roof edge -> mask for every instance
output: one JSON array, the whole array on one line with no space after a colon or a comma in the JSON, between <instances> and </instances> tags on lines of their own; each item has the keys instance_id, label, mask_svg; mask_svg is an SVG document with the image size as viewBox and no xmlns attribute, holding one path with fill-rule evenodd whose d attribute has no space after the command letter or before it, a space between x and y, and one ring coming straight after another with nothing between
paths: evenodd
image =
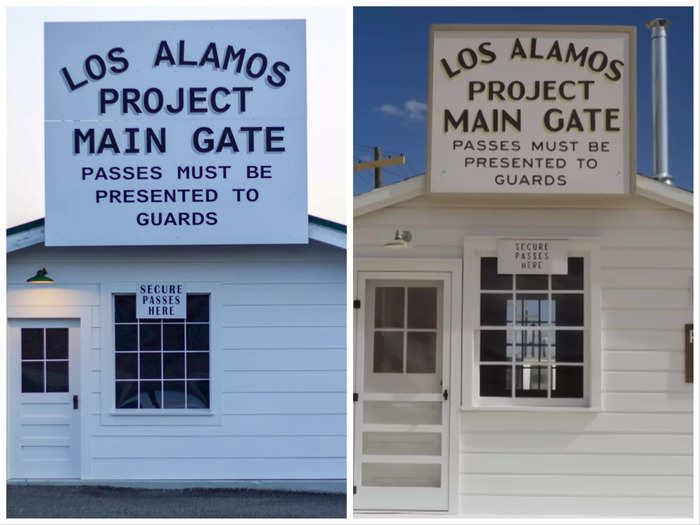
<instances>
[{"instance_id":1,"label":"roof edge","mask_svg":"<svg viewBox=\"0 0 700 525\"><path fill-rule=\"evenodd\" d=\"M7 253L12 252L27 247L44 242L45 236L44 230L45 224L45 218L41 218L6 229L7 247ZM346 243L347 227L339 223L308 214L309 232L309 238L321 242L341 248L346 249Z\"/></svg>"},{"instance_id":2,"label":"roof edge","mask_svg":"<svg viewBox=\"0 0 700 525\"><path fill-rule=\"evenodd\" d=\"M358 195L354 197L354 216L356 217L419 197L428 194L427 185L427 178L424 173L411 178ZM674 186L670 186L644 175L636 174L636 188L634 194L692 214L693 210L693 192Z\"/></svg>"}]
</instances>

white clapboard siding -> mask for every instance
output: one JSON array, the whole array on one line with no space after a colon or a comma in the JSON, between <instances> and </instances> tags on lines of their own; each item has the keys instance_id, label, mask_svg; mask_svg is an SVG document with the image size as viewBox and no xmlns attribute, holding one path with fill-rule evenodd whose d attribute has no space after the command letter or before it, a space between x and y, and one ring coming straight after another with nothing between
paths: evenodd
<instances>
[{"instance_id":1,"label":"white clapboard siding","mask_svg":"<svg viewBox=\"0 0 700 525\"><path fill-rule=\"evenodd\" d=\"M616 433L606 434L582 433L575 431L570 433L562 432L558 433L488 432L478 433L470 432L462 435L462 450L466 452L474 451L485 452L546 452L599 453L640 454L644 453L657 454L689 454L692 449L692 434L650 433Z\"/></svg>"},{"instance_id":2,"label":"white clapboard siding","mask_svg":"<svg viewBox=\"0 0 700 525\"><path fill-rule=\"evenodd\" d=\"M508 419L502 412L470 412L461 418L462 432L507 432L511 433L524 432L557 433L564 432L568 434L576 432L582 433L629 433L633 432L646 433L692 433L692 422L686 414L666 413L625 413L613 412L591 413L568 413L564 412L554 413L533 412L524 417L519 417L514 412Z\"/></svg>"},{"instance_id":3,"label":"white clapboard siding","mask_svg":"<svg viewBox=\"0 0 700 525\"><path fill-rule=\"evenodd\" d=\"M582 496L605 496L613 492L622 497L633 496L661 496L684 497L692 490L692 476L625 476L609 475L603 476L586 474L570 475L532 474L461 474L459 483L463 488L463 494L490 494L497 492L504 495L535 496L563 496L576 494Z\"/></svg>"},{"instance_id":4,"label":"white clapboard siding","mask_svg":"<svg viewBox=\"0 0 700 525\"><path fill-rule=\"evenodd\" d=\"M148 458L148 473L143 468L144 458L102 458L94 459L89 478L102 480L114 478L114 471L119 471L124 479L274 479L336 479L347 470L345 458L317 457L284 458L278 457L252 458L248 456L236 457L223 455L220 457L198 458L189 465L174 461L170 458Z\"/></svg>"},{"instance_id":5,"label":"white clapboard siding","mask_svg":"<svg viewBox=\"0 0 700 525\"><path fill-rule=\"evenodd\" d=\"M223 395L223 411L224 415L253 414L344 414L346 406L346 395L344 390L337 392L327 392L320 395L314 392L284 392L228 393Z\"/></svg>"},{"instance_id":6,"label":"white clapboard siding","mask_svg":"<svg viewBox=\"0 0 700 525\"><path fill-rule=\"evenodd\" d=\"M90 306L92 315L88 347L84 349L82 410L87 411L84 433L87 461L82 476L91 479L341 479L346 477L346 268L345 251L313 242L306 246L249 247L59 248L30 247L11 254L8 265L9 305ZM170 279L213 291L218 310L212 312L212 384L218 384L213 415L113 416L102 404L111 394L101 391L106 385L113 388L102 367L113 358L112 326L103 326L104 308L111 312L111 305L101 305L100 287L106 277L112 283ZM45 266L57 283L54 289L27 287L28 269ZM60 436L62 428L53 421L37 419L43 414L39 404L33 420L24 422Z\"/></svg>"},{"instance_id":7,"label":"white clapboard siding","mask_svg":"<svg viewBox=\"0 0 700 525\"><path fill-rule=\"evenodd\" d=\"M622 289L634 289L643 288L647 290L669 290L673 289L680 290L684 290L688 289L692 273L690 268L685 270L673 268L624 268L622 272L617 268L604 268L601 269L601 284L604 289L609 289L613 288Z\"/></svg>"},{"instance_id":8,"label":"white clapboard siding","mask_svg":"<svg viewBox=\"0 0 700 525\"><path fill-rule=\"evenodd\" d=\"M600 245L601 329L602 412L472 411L459 412L460 477L458 484L458 514L470 516L552 517L557 516L687 516L691 513L692 421L692 388L683 381L684 324L691 322L692 222L690 214L641 197L543 200L532 197L508 199L426 195L356 217L354 228L355 257L462 258L465 235L580 237L597 239ZM413 237L408 250L387 252L383 245L392 238L396 229L410 230Z\"/></svg>"},{"instance_id":9,"label":"white clapboard siding","mask_svg":"<svg viewBox=\"0 0 700 525\"><path fill-rule=\"evenodd\" d=\"M257 370L261 369L281 371L316 370L334 370L345 371L347 357L345 348L284 348L282 349L240 349L226 350L225 368L232 371Z\"/></svg>"},{"instance_id":10,"label":"white clapboard siding","mask_svg":"<svg viewBox=\"0 0 700 525\"><path fill-rule=\"evenodd\" d=\"M664 371L679 372L684 371L685 363L685 355L683 351L674 349L675 350L652 350L648 351L626 350L608 350L603 353L603 370L612 371Z\"/></svg>"},{"instance_id":11,"label":"white clapboard siding","mask_svg":"<svg viewBox=\"0 0 700 525\"><path fill-rule=\"evenodd\" d=\"M554 496L511 496L505 497L499 494L489 495L460 495L458 507L471 516L501 516L513 518L560 517L616 517L620 518L643 517L665 517L672 516L689 518L692 514L692 498L688 496L682 497L655 497L645 496L641 497L614 495L594 496L576 495Z\"/></svg>"},{"instance_id":12,"label":"white clapboard siding","mask_svg":"<svg viewBox=\"0 0 700 525\"><path fill-rule=\"evenodd\" d=\"M677 330L678 326L692 322L692 317L691 312L686 308L643 309L617 308L615 309L604 309L601 316L603 329L625 329L642 330L646 329L667 330Z\"/></svg>"},{"instance_id":13,"label":"white clapboard siding","mask_svg":"<svg viewBox=\"0 0 700 525\"><path fill-rule=\"evenodd\" d=\"M460 457L460 472L467 474L554 474L576 476L584 474L591 475L624 475L628 476L643 475L661 475L688 476L692 475L692 462L689 455L615 454L564 454L534 453L530 454L488 453L463 453Z\"/></svg>"}]
</instances>

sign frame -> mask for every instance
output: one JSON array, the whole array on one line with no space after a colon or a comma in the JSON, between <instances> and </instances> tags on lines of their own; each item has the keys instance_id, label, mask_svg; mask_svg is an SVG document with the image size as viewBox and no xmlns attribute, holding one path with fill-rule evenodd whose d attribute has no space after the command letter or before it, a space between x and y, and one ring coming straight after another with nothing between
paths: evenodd
<instances>
[{"instance_id":1,"label":"sign frame","mask_svg":"<svg viewBox=\"0 0 700 525\"><path fill-rule=\"evenodd\" d=\"M428 94L427 99L427 139L426 172L428 193L436 195L468 195L495 196L509 198L516 198L524 196L553 199L576 195L615 196L633 195L636 191L637 153L637 35L636 26L577 25L511 24L431 24L429 34ZM628 78L627 91L624 98L627 100L629 112L629 127L627 131L629 174L625 177L623 193L588 193L576 192L554 193L510 192L433 191L432 168L433 104L433 73L435 64L434 49L437 32L455 32L459 31L538 31L546 33L560 32L625 33L627 38L629 52L627 58L630 66L626 69Z\"/></svg>"},{"instance_id":2,"label":"sign frame","mask_svg":"<svg viewBox=\"0 0 700 525\"><path fill-rule=\"evenodd\" d=\"M47 246L308 245L309 129L309 36L307 16L291 18L190 20L52 21L43 22L44 115L43 120L45 206Z\"/></svg>"}]
</instances>

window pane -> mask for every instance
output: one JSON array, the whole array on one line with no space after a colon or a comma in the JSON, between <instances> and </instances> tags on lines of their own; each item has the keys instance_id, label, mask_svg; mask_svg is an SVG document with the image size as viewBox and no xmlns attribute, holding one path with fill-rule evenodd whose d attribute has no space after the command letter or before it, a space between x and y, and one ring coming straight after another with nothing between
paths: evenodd
<instances>
[{"instance_id":1,"label":"window pane","mask_svg":"<svg viewBox=\"0 0 700 525\"><path fill-rule=\"evenodd\" d=\"M209 322L209 294L187 294L187 321L194 322Z\"/></svg>"},{"instance_id":2,"label":"window pane","mask_svg":"<svg viewBox=\"0 0 700 525\"><path fill-rule=\"evenodd\" d=\"M375 327L380 328L400 328L404 326L404 288L390 287L378 287L375 291Z\"/></svg>"},{"instance_id":3,"label":"window pane","mask_svg":"<svg viewBox=\"0 0 700 525\"><path fill-rule=\"evenodd\" d=\"M115 325L115 347L116 351L136 351L138 348L137 336L138 326L135 324L131 325Z\"/></svg>"},{"instance_id":4,"label":"window pane","mask_svg":"<svg viewBox=\"0 0 700 525\"><path fill-rule=\"evenodd\" d=\"M552 317L556 326L583 326L583 294L552 294Z\"/></svg>"},{"instance_id":5,"label":"window pane","mask_svg":"<svg viewBox=\"0 0 700 525\"><path fill-rule=\"evenodd\" d=\"M407 332L407 346L406 369L406 373L435 373L436 369L436 334L433 332Z\"/></svg>"},{"instance_id":6,"label":"window pane","mask_svg":"<svg viewBox=\"0 0 700 525\"><path fill-rule=\"evenodd\" d=\"M507 290L512 289L512 274L497 274L497 257L485 257L481 259L481 289L496 290Z\"/></svg>"},{"instance_id":7,"label":"window pane","mask_svg":"<svg viewBox=\"0 0 700 525\"><path fill-rule=\"evenodd\" d=\"M480 396L511 397L511 366L489 365L482 365L480 368Z\"/></svg>"},{"instance_id":8,"label":"window pane","mask_svg":"<svg viewBox=\"0 0 700 525\"><path fill-rule=\"evenodd\" d=\"M403 333L399 332L384 332L378 331L374 333L374 356L373 371L376 373L401 373L403 370Z\"/></svg>"},{"instance_id":9,"label":"window pane","mask_svg":"<svg viewBox=\"0 0 700 525\"><path fill-rule=\"evenodd\" d=\"M548 275L524 274L518 274L516 277L516 289L521 290L547 290L549 285L548 282Z\"/></svg>"},{"instance_id":10,"label":"window pane","mask_svg":"<svg viewBox=\"0 0 700 525\"><path fill-rule=\"evenodd\" d=\"M140 353L140 378L145 379L161 379L161 353Z\"/></svg>"},{"instance_id":11,"label":"window pane","mask_svg":"<svg viewBox=\"0 0 700 525\"><path fill-rule=\"evenodd\" d=\"M188 324L186 328L187 342L187 350L209 350L209 325L192 325Z\"/></svg>"},{"instance_id":12,"label":"window pane","mask_svg":"<svg viewBox=\"0 0 700 525\"><path fill-rule=\"evenodd\" d=\"M507 334L506 330L480 330L480 361L509 361L512 357L512 339L506 340Z\"/></svg>"},{"instance_id":13,"label":"window pane","mask_svg":"<svg viewBox=\"0 0 700 525\"><path fill-rule=\"evenodd\" d=\"M527 326L539 326L549 323L549 303L547 294L516 294L515 313L516 324Z\"/></svg>"},{"instance_id":14,"label":"window pane","mask_svg":"<svg viewBox=\"0 0 700 525\"><path fill-rule=\"evenodd\" d=\"M163 324L163 350L185 350L185 331L184 324Z\"/></svg>"},{"instance_id":15,"label":"window pane","mask_svg":"<svg viewBox=\"0 0 700 525\"><path fill-rule=\"evenodd\" d=\"M577 330L560 330L556 332L556 345L552 348L553 352L552 359L561 362L583 362L583 331Z\"/></svg>"},{"instance_id":16,"label":"window pane","mask_svg":"<svg viewBox=\"0 0 700 525\"><path fill-rule=\"evenodd\" d=\"M184 379L185 377L184 358L185 354L181 352L173 353L164 354L163 358L164 362L164 377L167 379Z\"/></svg>"},{"instance_id":17,"label":"window pane","mask_svg":"<svg viewBox=\"0 0 700 525\"><path fill-rule=\"evenodd\" d=\"M164 408L185 408L185 381L164 381L164 385L163 404Z\"/></svg>"},{"instance_id":18,"label":"window pane","mask_svg":"<svg viewBox=\"0 0 700 525\"><path fill-rule=\"evenodd\" d=\"M43 343L44 331L42 328L21 328L21 359L44 359L44 341Z\"/></svg>"},{"instance_id":19,"label":"window pane","mask_svg":"<svg viewBox=\"0 0 700 525\"><path fill-rule=\"evenodd\" d=\"M138 384L136 381L120 382L115 382L115 404L116 408L138 408L137 398L138 390Z\"/></svg>"},{"instance_id":20,"label":"window pane","mask_svg":"<svg viewBox=\"0 0 700 525\"><path fill-rule=\"evenodd\" d=\"M196 352L187 354L187 379L202 378L209 378L209 352Z\"/></svg>"},{"instance_id":21,"label":"window pane","mask_svg":"<svg viewBox=\"0 0 700 525\"><path fill-rule=\"evenodd\" d=\"M525 330L516 334L517 347L516 356L516 361L533 362L548 361L548 345L553 342L552 332L548 330Z\"/></svg>"},{"instance_id":22,"label":"window pane","mask_svg":"<svg viewBox=\"0 0 700 525\"><path fill-rule=\"evenodd\" d=\"M137 379L137 366L138 362L136 353L121 353L116 355L115 366L115 375L116 379Z\"/></svg>"},{"instance_id":23,"label":"window pane","mask_svg":"<svg viewBox=\"0 0 700 525\"><path fill-rule=\"evenodd\" d=\"M209 408L209 381L187 381L187 408Z\"/></svg>"},{"instance_id":24,"label":"window pane","mask_svg":"<svg viewBox=\"0 0 700 525\"><path fill-rule=\"evenodd\" d=\"M68 361L50 361L46 363L46 392L68 392L69 388L69 380L68 373L69 375Z\"/></svg>"},{"instance_id":25,"label":"window pane","mask_svg":"<svg viewBox=\"0 0 700 525\"><path fill-rule=\"evenodd\" d=\"M46 328L46 359L68 359L68 328Z\"/></svg>"},{"instance_id":26,"label":"window pane","mask_svg":"<svg viewBox=\"0 0 700 525\"><path fill-rule=\"evenodd\" d=\"M140 384L140 408L162 408L161 395L161 381L142 381Z\"/></svg>"},{"instance_id":27,"label":"window pane","mask_svg":"<svg viewBox=\"0 0 700 525\"><path fill-rule=\"evenodd\" d=\"M408 297L407 328L437 328L437 288L432 287L428 288L408 288Z\"/></svg>"},{"instance_id":28,"label":"window pane","mask_svg":"<svg viewBox=\"0 0 700 525\"><path fill-rule=\"evenodd\" d=\"M552 289L557 290L583 290L584 284L584 259L581 257L568 257L568 275L552 275Z\"/></svg>"},{"instance_id":29,"label":"window pane","mask_svg":"<svg viewBox=\"0 0 700 525\"><path fill-rule=\"evenodd\" d=\"M552 390L552 398L583 398L583 366L573 366L553 365Z\"/></svg>"},{"instance_id":30,"label":"window pane","mask_svg":"<svg viewBox=\"0 0 700 525\"><path fill-rule=\"evenodd\" d=\"M114 299L115 303L115 322L120 323L132 323L136 322L136 295L116 295Z\"/></svg>"},{"instance_id":31,"label":"window pane","mask_svg":"<svg viewBox=\"0 0 700 525\"><path fill-rule=\"evenodd\" d=\"M512 320L512 313L507 312L510 306L512 308L512 294L499 294L481 293L481 325L488 326L502 326L507 324L509 320Z\"/></svg>"},{"instance_id":32,"label":"window pane","mask_svg":"<svg viewBox=\"0 0 700 525\"><path fill-rule=\"evenodd\" d=\"M44 392L44 362L24 362L21 364L22 374L22 393L33 392Z\"/></svg>"},{"instance_id":33,"label":"window pane","mask_svg":"<svg viewBox=\"0 0 700 525\"><path fill-rule=\"evenodd\" d=\"M139 326L140 332L140 350L161 350L161 326L152 324L142 324Z\"/></svg>"},{"instance_id":34,"label":"window pane","mask_svg":"<svg viewBox=\"0 0 700 525\"><path fill-rule=\"evenodd\" d=\"M547 382L548 366L534 366L526 365L522 366L518 365L516 368L516 378L515 393L516 397L547 397Z\"/></svg>"}]
</instances>

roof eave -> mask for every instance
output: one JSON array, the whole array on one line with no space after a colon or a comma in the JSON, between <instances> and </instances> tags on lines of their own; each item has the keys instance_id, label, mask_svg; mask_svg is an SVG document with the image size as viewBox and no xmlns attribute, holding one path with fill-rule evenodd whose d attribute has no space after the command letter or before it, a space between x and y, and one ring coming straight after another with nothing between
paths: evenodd
<instances>
[{"instance_id":1,"label":"roof eave","mask_svg":"<svg viewBox=\"0 0 700 525\"><path fill-rule=\"evenodd\" d=\"M426 176L422 174L391 185L369 191L354 198L354 216L356 217L419 197L428 194ZM635 194L663 204L692 214L693 208L693 193L680 188L668 185L643 175L636 174L636 189Z\"/></svg>"},{"instance_id":2,"label":"roof eave","mask_svg":"<svg viewBox=\"0 0 700 525\"><path fill-rule=\"evenodd\" d=\"M7 229L6 236L7 254L24 248L43 243L45 239L45 222L43 218ZM346 232L346 226L332 221L309 215L309 239L327 244L342 249L347 249Z\"/></svg>"}]
</instances>

